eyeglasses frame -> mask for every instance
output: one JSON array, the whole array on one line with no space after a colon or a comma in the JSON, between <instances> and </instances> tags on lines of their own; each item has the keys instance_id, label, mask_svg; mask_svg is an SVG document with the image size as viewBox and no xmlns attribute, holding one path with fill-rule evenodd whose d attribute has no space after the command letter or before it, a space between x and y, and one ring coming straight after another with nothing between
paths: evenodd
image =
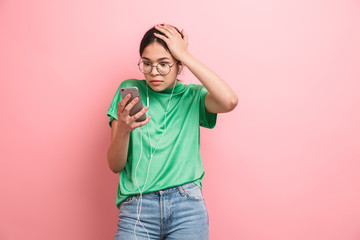
<instances>
[{"instance_id":1,"label":"eyeglasses frame","mask_svg":"<svg viewBox=\"0 0 360 240\"><path fill-rule=\"evenodd\" d=\"M145 73L146 72L141 71L140 64L143 62L141 58L138 63L138 65L137 63L139 69L142 73L147 74L151 73L153 69L153 67L156 67L157 72L161 75L163 76L168 75L171 71L172 67L180 61L177 61L173 64L172 65L168 64L166 64L170 67L170 71L168 73L164 74L160 73L159 68L158 70L158 65L161 63L159 63L155 66L151 64L151 69L150 71Z\"/></svg>"}]
</instances>

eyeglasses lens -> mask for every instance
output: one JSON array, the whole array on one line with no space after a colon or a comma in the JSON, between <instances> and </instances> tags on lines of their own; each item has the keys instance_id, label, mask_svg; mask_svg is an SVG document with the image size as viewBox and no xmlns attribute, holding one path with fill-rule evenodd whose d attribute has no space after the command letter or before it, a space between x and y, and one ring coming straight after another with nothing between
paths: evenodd
<instances>
[{"instance_id":1,"label":"eyeglasses lens","mask_svg":"<svg viewBox=\"0 0 360 240\"><path fill-rule=\"evenodd\" d=\"M151 72L153 67L151 63L144 62L140 62L139 64L139 68L141 72L146 74ZM156 66L157 70L161 75L165 75L169 73L170 71L170 66L167 64L163 64L161 63Z\"/></svg>"}]
</instances>

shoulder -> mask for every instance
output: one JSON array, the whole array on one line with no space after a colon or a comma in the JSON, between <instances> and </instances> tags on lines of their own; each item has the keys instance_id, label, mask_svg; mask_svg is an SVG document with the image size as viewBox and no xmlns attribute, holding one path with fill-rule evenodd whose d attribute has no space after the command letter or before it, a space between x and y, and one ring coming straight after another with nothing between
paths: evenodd
<instances>
[{"instance_id":1,"label":"shoulder","mask_svg":"<svg viewBox=\"0 0 360 240\"><path fill-rule=\"evenodd\" d=\"M206 88L203 85L199 84L189 84L188 87L189 87L189 91L193 93L194 94L206 94L208 92Z\"/></svg>"},{"instance_id":2,"label":"shoulder","mask_svg":"<svg viewBox=\"0 0 360 240\"><path fill-rule=\"evenodd\" d=\"M199 84L190 84L188 85L189 89L190 89L194 91L201 91L202 89L206 89L205 88L203 85Z\"/></svg>"}]
</instances>

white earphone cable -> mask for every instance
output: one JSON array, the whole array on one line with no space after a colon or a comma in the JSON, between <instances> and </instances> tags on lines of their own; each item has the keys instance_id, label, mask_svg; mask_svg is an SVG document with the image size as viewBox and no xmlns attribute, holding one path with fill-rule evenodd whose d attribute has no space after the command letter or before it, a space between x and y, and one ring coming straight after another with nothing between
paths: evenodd
<instances>
[{"instance_id":1,"label":"white earphone cable","mask_svg":"<svg viewBox=\"0 0 360 240\"><path fill-rule=\"evenodd\" d=\"M149 140L150 152L150 158L147 171L145 182L141 191L137 180L137 169L140 163L142 155L142 147L143 149L142 142L142 127L140 127L140 132L141 144L139 160L135 169L135 178L136 184L140 194L139 200L137 204L137 218L136 222L134 226L134 235L136 240L137 240L136 233L136 228L138 221L145 230L147 234L148 239L150 239L150 237L148 231L145 227L141 222L140 219L142 203L142 197L148 178L151 162L154 154L163 138L164 135L167 127L167 115L170 105L172 97L175 87L177 80L175 79L174 85L171 93L167 108L165 112L165 116L164 129L162 135L155 148L152 152L152 147L150 134L149 132L148 123L147 125L146 123ZM145 80L146 84L147 98L147 106L149 107L150 103L149 101L148 86L147 82Z\"/></svg>"}]
</instances>

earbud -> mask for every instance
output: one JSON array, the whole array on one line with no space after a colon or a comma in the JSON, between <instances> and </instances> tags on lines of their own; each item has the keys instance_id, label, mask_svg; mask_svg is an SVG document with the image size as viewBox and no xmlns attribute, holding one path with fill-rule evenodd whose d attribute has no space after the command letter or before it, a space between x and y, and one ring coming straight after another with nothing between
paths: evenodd
<instances>
[{"instance_id":1,"label":"earbud","mask_svg":"<svg viewBox=\"0 0 360 240\"><path fill-rule=\"evenodd\" d=\"M181 68L180 68L177 74L178 76L180 74L181 70Z\"/></svg>"}]
</instances>

